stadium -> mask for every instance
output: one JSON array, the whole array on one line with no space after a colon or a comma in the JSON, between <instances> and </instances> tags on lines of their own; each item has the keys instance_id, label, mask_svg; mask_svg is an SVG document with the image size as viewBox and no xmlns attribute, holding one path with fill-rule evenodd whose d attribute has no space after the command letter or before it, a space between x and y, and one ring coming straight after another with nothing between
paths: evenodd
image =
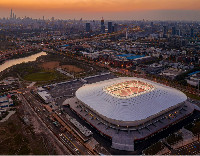
<instances>
[{"instance_id":1,"label":"stadium","mask_svg":"<svg viewBox=\"0 0 200 156\"><path fill-rule=\"evenodd\" d=\"M68 99L62 105L69 105L72 110L83 119L102 134L112 140L112 148L120 150L130 151L134 151L134 142L138 140L142 140L151 136L165 129L171 125L176 123L193 113L195 107L187 100L187 96L183 93L175 89L169 87L149 80L130 77L120 77L91 84L87 84L78 89L74 98Z\"/></svg>"}]
</instances>

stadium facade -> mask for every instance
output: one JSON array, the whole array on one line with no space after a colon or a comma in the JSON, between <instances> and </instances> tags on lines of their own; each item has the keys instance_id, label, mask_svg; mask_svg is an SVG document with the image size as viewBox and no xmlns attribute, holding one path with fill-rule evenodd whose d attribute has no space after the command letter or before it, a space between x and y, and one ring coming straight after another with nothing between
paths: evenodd
<instances>
[{"instance_id":1,"label":"stadium facade","mask_svg":"<svg viewBox=\"0 0 200 156\"><path fill-rule=\"evenodd\" d=\"M62 105L69 105L72 110L88 123L99 131L103 135L109 137L112 141L112 148L120 150L134 151L134 142L137 140L142 140L151 136L178 122L194 112L194 106L187 100L187 96L183 93L177 90L161 84L144 79L129 77L121 77L85 85L78 89L74 98L68 99Z\"/></svg>"}]
</instances>

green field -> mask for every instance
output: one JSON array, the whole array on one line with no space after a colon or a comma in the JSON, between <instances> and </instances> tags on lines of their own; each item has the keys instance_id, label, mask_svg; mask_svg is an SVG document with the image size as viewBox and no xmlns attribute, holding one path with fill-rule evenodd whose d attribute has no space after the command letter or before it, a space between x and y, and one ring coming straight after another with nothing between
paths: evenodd
<instances>
[{"instance_id":1,"label":"green field","mask_svg":"<svg viewBox=\"0 0 200 156\"><path fill-rule=\"evenodd\" d=\"M193 99L200 100L200 97L199 96L188 93L185 92L185 94L189 97Z\"/></svg>"},{"instance_id":2,"label":"green field","mask_svg":"<svg viewBox=\"0 0 200 156\"><path fill-rule=\"evenodd\" d=\"M42 81L51 81L55 79L56 79L56 73L54 72L37 72L39 73L34 73L24 76L24 79L28 81L37 81L35 82Z\"/></svg>"}]
</instances>

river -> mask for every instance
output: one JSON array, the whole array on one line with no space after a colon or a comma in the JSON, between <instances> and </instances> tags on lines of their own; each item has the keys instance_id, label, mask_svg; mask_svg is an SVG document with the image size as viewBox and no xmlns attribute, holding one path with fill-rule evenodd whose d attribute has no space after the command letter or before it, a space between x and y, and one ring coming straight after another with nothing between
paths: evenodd
<instances>
[{"instance_id":1,"label":"river","mask_svg":"<svg viewBox=\"0 0 200 156\"><path fill-rule=\"evenodd\" d=\"M7 68L11 67L11 66L19 64L25 62L26 63L27 62L34 61L39 57L43 55L47 55L46 52L39 52L41 53L34 54L30 56L16 59L9 60L5 61L1 66L0 64L0 72L6 69Z\"/></svg>"}]
</instances>

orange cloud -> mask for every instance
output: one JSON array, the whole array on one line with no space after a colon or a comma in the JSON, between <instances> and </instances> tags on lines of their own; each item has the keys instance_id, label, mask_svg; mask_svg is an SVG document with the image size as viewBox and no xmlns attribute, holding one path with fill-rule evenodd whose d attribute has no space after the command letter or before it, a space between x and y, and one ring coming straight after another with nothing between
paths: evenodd
<instances>
[{"instance_id":1,"label":"orange cloud","mask_svg":"<svg viewBox=\"0 0 200 156\"><path fill-rule=\"evenodd\" d=\"M175 9L186 10L200 10L200 0L0 0L0 8L10 8L27 10L49 10L72 11L76 11L97 12L105 12L125 11L144 10L171 10Z\"/></svg>"}]
</instances>

